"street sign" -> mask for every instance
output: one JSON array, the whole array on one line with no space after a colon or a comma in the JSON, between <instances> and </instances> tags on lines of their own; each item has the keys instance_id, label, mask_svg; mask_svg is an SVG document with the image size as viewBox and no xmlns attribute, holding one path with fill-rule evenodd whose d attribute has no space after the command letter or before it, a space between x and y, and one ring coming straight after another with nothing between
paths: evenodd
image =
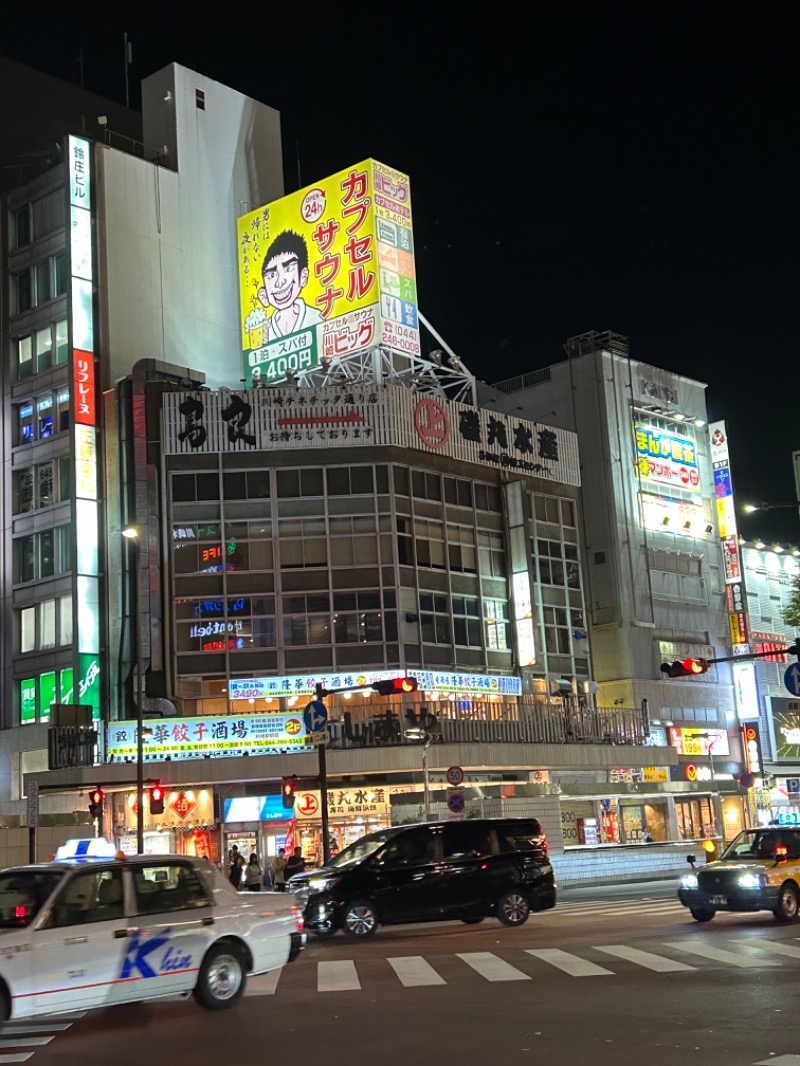
<instances>
[{"instance_id":1,"label":"street sign","mask_svg":"<svg viewBox=\"0 0 800 1066\"><path fill-rule=\"evenodd\" d=\"M28 828L37 828L39 820L39 785L38 781L33 781L28 783L27 800L27 822Z\"/></svg>"},{"instance_id":2,"label":"street sign","mask_svg":"<svg viewBox=\"0 0 800 1066\"><path fill-rule=\"evenodd\" d=\"M328 729L323 730L310 733L310 739L313 745L318 745L327 744L330 739L330 735Z\"/></svg>"},{"instance_id":3,"label":"street sign","mask_svg":"<svg viewBox=\"0 0 800 1066\"><path fill-rule=\"evenodd\" d=\"M308 732L313 734L326 729L328 718L328 710L325 704L319 700L315 700L307 704L303 713L304 723Z\"/></svg>"},{"instance_id":4,"label":"street sign","mask_svg":"<svg viewBox=\"0 0 800 1066\"><path fill-rule=\"evenodd\" d=\"M462 784L465 776L464 771L460 766L450 766L445 774L447 782L451 787L456 787Z\"/></svg>"},{"instance_id":5,"label":"street sign","mask_svg":"<svg viewBox=\"0 0 800 1066\"><path fill-rule=\"evenodd\" d=\"M800 793L800 778L786 778L785 783L787 793L792 794Z\"/></svg>"},{"instance_id":6,"label":"street sign","mask_svg":"<svg viewBox=\"0 0 800 1066\"><path fill-rule=\"evenodd\" d=\"M792 663L787 669L784 674L784 684L789 693L795 696L800 696L800 664L796 663Z\"/></svg>"},{"instance_id":7,"label":"street sign","mask_svg":"<svg viewBox=\"0 0 800 1066\"><path fill-rule=\"evenodd\" d=\"M457 816L464 814L465 804L465 797L463 791L452 791L448 794L447 801L447 806L452 815Z\"/></svg>"}]
</instances>

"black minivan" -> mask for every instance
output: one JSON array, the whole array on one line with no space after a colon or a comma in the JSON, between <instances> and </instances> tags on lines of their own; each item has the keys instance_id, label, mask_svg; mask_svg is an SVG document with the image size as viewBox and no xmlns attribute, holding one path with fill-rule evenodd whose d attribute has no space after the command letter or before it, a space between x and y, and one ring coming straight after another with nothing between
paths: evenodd
<instances>
[{"instance_id":1,"label":"black minivan","mask_svg":"<svg viewBox=\"0 0 800 1066\"><path fill-rule=\"evenodd\" d=\"M495 818L399 826L366 835L329 860L324 867L292 876L288 886L304 908L305 926L319 936L331 936L339 929L357 939L371 936L379 925L449 920L477 923L487 916L495 916L506 926L522 926L531 911L550 909L556 904L556 887L545 835L538 821L531 818Z\"/></svg>"}]
</instances>

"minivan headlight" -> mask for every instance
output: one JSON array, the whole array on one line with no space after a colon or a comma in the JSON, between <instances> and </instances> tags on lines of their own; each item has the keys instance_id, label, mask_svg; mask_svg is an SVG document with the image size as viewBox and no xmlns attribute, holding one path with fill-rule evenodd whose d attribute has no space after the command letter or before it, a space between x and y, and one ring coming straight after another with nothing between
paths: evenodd
<instances>
[{"instance_id":1,"label":"minivan headlight","mask_svg":"<svg viewBox=\"0 0 800 1066\"><path fill-rule=\"evenodd\" d=\"M309 878L309 888L314 892L321 892L326 891L333 887L341 879L337 876L318 876Z\"/></svg>"},{"instance_id":2,"label":"minivan headlight","mask_svg":"<svg viewBox=\"0 0 800 1066\"><path fill-rule=\"evenodd\" d=\"M681 877L681 887L685 889L696 889L698 886L698 876L693 873L689 874L686 874Z\"/></svg>"}]
</instances>

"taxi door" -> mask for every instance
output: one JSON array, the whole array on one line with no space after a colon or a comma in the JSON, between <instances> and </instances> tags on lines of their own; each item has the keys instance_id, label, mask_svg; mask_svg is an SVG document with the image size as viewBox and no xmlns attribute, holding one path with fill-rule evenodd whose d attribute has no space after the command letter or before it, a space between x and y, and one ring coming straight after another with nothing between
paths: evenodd
<instances>
[{"instance_id":1,"label":"taxi door","mask_svg":"<svg viewBox=\"0 0 800 1066\"><path fill-rule=\"evenodd\" d=\"M45 1013L106 1005L124 1000L124 990L119 981L119 945L127 936L127 922L125 915L123 869L121 865L99 867L93 864L78 867L61 888L44 920L31 938L32 948L31 963L37 987L35 1000L38 1012Z\"/></svg>"},{"instance_id":2,"label":"taxi door","mask_svg":"<svg viewBox=\"0 0 800 1066\"><path fill-rule=\"evenodd\" d=\"M186 991L194 988L203 956L216 935L214 905L208 889L190 863L153 856L145 862L130 863L133 892L133 908L130 920L131 934L121 965L120 977L134 986L132 998L146 998Z\"/></svg>"}]
</instances>

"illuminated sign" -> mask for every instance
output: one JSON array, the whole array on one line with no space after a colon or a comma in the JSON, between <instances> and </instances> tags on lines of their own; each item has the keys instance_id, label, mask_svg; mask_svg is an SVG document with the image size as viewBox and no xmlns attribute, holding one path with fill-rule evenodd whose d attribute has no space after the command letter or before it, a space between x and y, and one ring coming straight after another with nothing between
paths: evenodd
<instances>
[{"instance_id":1,"label":"illuminated sign","mask_svg":"<svg viewBox=\"0 0 800 1066\"><path fill-rule=\"evenodd\" d=\"M755 775L761 775L763 763L762 759L759 729L758 724L748 722L741 725L741 732L745 763L747 770Z\"/></svg>"},{"instance_id":2,"label":"illuminated sign","mask_svg":"<svg viewBox=\"0 0 800 1066\"><path fill-rule=\"evenodd\" d=\"M208 757L215 758L248 755L282 754L314 750L306 742L305 728L300 716L293 714L264 714L241 716L224 716L197 718L165 718L148 722L149 735L143 737L145 761L160 761L169 756L171 760L187 760ZM107 755L117 759L136 757L136 723L124 721L107 726Z\"/></svg>"},{"instance_id":3,"label":"illuminated sign","mask_svg":"<svg viewBox=\"0 0 800 1066\"><path fill-rule=\"evenodd\" d=\"M727 731L722 729L705 729L670 727L669 732L669 743L679 754L687 756L709 755L716 756L729 756L729 748Z\"/></svg>"},{"instance_id":4,"label":"illuminated sign","mask_svg":"<svg viewBox=\"0 0 800 1066\"><path fill-rule=\"evenodd\" d=\"M516 573L512 576L514 623L516 636L517 656L520 666L528 666L536 663L535 641L532 614L530 579L527 571Z\"/></svg>"},{"instance_id":5,"label":"illuminated sign","mask_svg":"<svg viewBox=\"0 0 800 1066\"><path fill-rule=\"evenodd\" d=\"M707 540L713 536L714 530L703 505L689 501L674 499L642 493L640 497L641 522L645 529L675 534L681 536Z\"/></svg>"},{"instance_id":6,"label":"illuminated sign","mask_svg":"<svg viewBox=\"0 0 800 1066\"><path fill-rule=\"evenodd\" d=\"M243 216L238 221L238 250L242 343L247 384L252 382L253 374L272 383L286 379L288 372L318 367L321 357L333 359L382 344L417 356L420 352L409 177L373 160L367 160Z\"/></svg>"},{"instance_id":7,"label":"illuminated sign","mask_svg":"<svg viewBox=\"0 0 800 1066\"><path fill-rule=\"evenodd\" d=\"M252 699L270 699L279 696L291 697L302 696L313 698L317 682L328 688L342 688L372 684L379 681L392 679L398 676L397 669L390 671L370 670L362 672L327 674L307 676L269 677L246 679L230 679L229 692L231 700ZM419 682L419 690L442 692L513 695L521 695L522 690L521 679L517 677L496 675L476 675L457 672L441 672L414 669L413 675Z\"/></svg>"},{"instance_id":8,"label":"illuminated sign","mask_svg":"<svg viewBox=\"0 0 800 1066\"><path fill-rule=\"evenodd\" d=\"M701 482L697 462L695 442L690 438L640 423L634 423L634 432L636 448L637 466L641 480L695 492L701 491Z\"/></svg>"},{"instance_id":9,"label":"illuminated sign","mask_svg":"<svg viewBox=\"0 0 800 1066\"><path fill-rule=\"evenodd\" d=\"M223 815L224 822L248 822L289 820L294 818L294 811L284 808L281 795L265 796L229 797L224 798Z\"/></svg>"},{"instance_id":10,"label":"illuminated sign","mask_svg":"<svg viewBox=\"0 0 800 1066\"><path fill-rule=\"evenodd\" d=\"M73 353L75 413L76 422L91 426L95 426L95 402L94 361L93 354L75 349Z\"/></svg>"},{"instance_id":11,"label":"illuminated sign","mask_svg":"<svg viewBox=\"0 0 800 1066\"><path fill-rule=\"evenodd\" d=\"M784 711L775 709L778 701L773 698L772 703L772 716L776 758L783 760L789 760L796 761L800 760L800 705L795 701L789 701L789 710Z\"/></svg>"},{"instance_id":12,"label":"illuminated sign","mask_svg":"<svg viewBox=\"0 0 800 1066\"><path fill-rule=\"evenodd\" d=\"M20 720L22 724L28 724L36 721L36 709L37 705L36 690L36 678L30 678L19 681L20 700Z\"/></svg>"},{"instance_id":13,"label":"illuminated sign","mask_svg":"<svg viewBox=\"0 0 800 1066\"><path fill-rule=\"evenodd\" d=\"M734 693L737 713L740 720L758 717L759 709L755 666L753 662L732 663L732 671L734 686Z\"/></svg>"},{"instance_id":14,"label":"illuminated sign","mask_svg":"<svg viewBox=\"0 0 800 1066\"><path fill-rule=\"evenodd\" d=\"M755 652L763 657L762 661L783 664L789 660L786 652L787 640L784 635L754 631L751 635L755 646Z\"/></svg>"}]
</instances>

